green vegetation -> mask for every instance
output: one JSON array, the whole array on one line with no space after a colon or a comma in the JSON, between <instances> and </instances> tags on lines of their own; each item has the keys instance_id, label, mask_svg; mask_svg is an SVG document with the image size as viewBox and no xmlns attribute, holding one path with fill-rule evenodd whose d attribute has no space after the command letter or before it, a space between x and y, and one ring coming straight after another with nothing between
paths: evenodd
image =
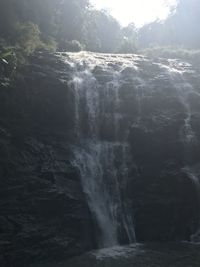
<instances>
[{"instance_id":1,"label":"green vegetation","mask_svg":"<svg viewBox=\"0 0 200 267\"><path fill-rule=\"evenodd\" d=\"M199 25L200 21L200 0L179 0L177 6L175 10L171 10L170 16L164 21L156 21L146 25L139 30L138 41L139 46L143 48L160 46L167 47L165 46L171 47L177 49L200 49L200 29Z\"/></svg>"},{"instance_id":2,"label":"green vegetation","mask_svg":"<svg viewBox=\"0 0 200 267\"><path fill-rule=\"evenodd\" d=\"M155 47L151 47L141 50L140 49L140 53L152 58L167 58L176 59L176 58L184 60L190 60L194 63L196 63L200 65L200 50L192 49L188 49L176 47L164 46L157 46Z\"/></svg>"},{"instance_id":3,"label":"green vegetation","mask_svg":"<svg viewBox=\"0 0 200 267\"><path fill-rule=\"evenodd\" d=\"M105 11L100 11L93 9L90 5L88 0L28 0L30 1L24 0L19 1L13 0L0 0L0 37L7 46L12 46L22 50L24 55L29 55L37 49L57 49L61 51L79 51L82 49L101 52L116 52L123 39L123 29L117 21L109 14Z\"/></svg>"},{"instance_id":4,"label":"green vegetation","mask_svg":"<svg viewBox=\"0 0 200 267\"><path fill-rule=\"evenodd\" d=\"M24 62L25 58L30 55L36 50L65 51L77 52L83 49L96 52L123 53L133 53L137 52L157 56L170 56L191 57L193 53L195 58L199 52L192 51L200 49L200 28L198 27L200 20L200 5L199 0L179 0L176 10L172 10L170 15L164 22L156 21L146 25L138 30L132 23L126 27L121 27L117 20L104 10L95 10L90 4L89 0L22 0L18 1L14 0L0 0L0 60L1 69L8 69L7 64L13 72L19 63ZM189 48L192 52L187 52Z\"/></svg>"}]
</instances>

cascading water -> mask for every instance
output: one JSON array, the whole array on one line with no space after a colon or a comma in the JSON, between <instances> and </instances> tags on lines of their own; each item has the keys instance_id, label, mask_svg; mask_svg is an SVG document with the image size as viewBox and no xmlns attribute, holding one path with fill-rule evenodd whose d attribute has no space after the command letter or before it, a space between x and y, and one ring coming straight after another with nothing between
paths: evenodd
<instances>
[{"instance_id":1,"label":"cascading water","mask_svg":"<svg viewBox=\"0 0 200 267\"><path fill-rule=\"evenodd\" d=\"M184 76L184 73L187 73L191 71L187 69L192 65L185 63L180 63L176 60L168 60L168 65L160 64L159 65L166 70L166 76L167 74L170 78L172 82L172 86L176 88L175 89L177 96L185 109L186 117L185 115L184 124L181 133L180 132L183 141L186 145L191 143L191 142L195 141L195 134L192 128L191 122L191 118L192 116L190 104L188 99L191 92L192 93L196 93L196 92L191 84L187 82L187 81Z\"/></svg>"},{"instance_id":2,"label":"cascading water","mask_svg":"<svg viewBox=\"0 0 200 267\"><path fill-rule=\"evenodd\" d=\"M133 219L133 215L131 215L131 208L123 195L123 186L126 186L128 179L129 172L128 167L130 155L130 149L127 141L128 135L128 124L125 128L121 125L123 121L123 115L118 112L120 104L119 94L120 80L120 74L123 69L123 63L119 70L115 70L103 61L103 66L101 61L89 54L85 58L82 53L81 57L71 53L68 60L73 68L73 74L70 83L74 90L75 112L75 132L78 144L74 149L74 159L73 163L79 170L81 176L83 189L87 197L88 204L95 220L98 243L98 247L108 247L116 245L119 243L132 243L136 241ZM96 70L98 78L98 70L99 65L103 68L99 71L108 77L104 77L106 81L101 82L95 77L94 73ZM106 132L108 128L110 132Z\"/></svg>"},{"instance_id":3,"label":"cascading water","mask_svg":"<svg viewBox=\"0 0 200 267\"><path fill-rule=\"evenodd\" d=\"M82 183L83 190L86 196L89 207L93 216L96 237L99 247L109 247L119 244L132 243L136 241L133 214L133 197L126 196L128 186L132 175L131 170L136 166L136 175L140 175L142 168L138 165L133 167L134 163L129 138L132 129L141 130L145 134L142 138L150 131L154 131L153 124L157 125L162 128L162 123L177 120L179 112L182 116L179 122L176 140L181 143L184 153L182 168L193 182L197 192L200 196L198 177L193 170L190 157L196 141L196 134L192 124L193 112L189 96L200 95L196 89L187 78L191 76L191 65L175 60L158 59L155 63L143 56L131 55L123 55L95 54L86 52L76 53L66 53L63 58L68 67L68 83L73 96L74 116L75 123L74 128L75 144L73 148L74 157L73 164L79 171ZM139 156L143 158L143 147Z\"/></svg>"},{"instance_id":4,"label":"cascading water","mask_svg":"<svg viewBox=\"0 0 200 267\"><path fill-rule=\"evenodd\" d=\"M176 92L177 92L177 96L182 104L185 110L185 114L184 124L182 128L180 133L182 142L183 142L185 158L188 162L186 166L182 169L184 173L186 173L189 178L192 182L195 188L197 198L198 202L197 204L198 208L197 214L198 220L198 228L195 233L191 235L191 241L195 242L200 240L200 165L194 165L189 164L191 160L192 153L190 151L192 147L197 141L197 139L191 123L192 117L192 107L190 103L189 98L190 94L195 94L193 95L199 96L200 95L187 80L184 76L184 73L192 72L187 70L192 65L185 63L178 64L177 60L169 60L169 66L161 65L166 69L169 76L175 86Z\"/></svg>"},{"instance_id":5,"label":"cascading water","mask_svg":"<svg viewBox=\"0 0 200 267\"><path fill-rule=\"evenodd\" d=\"M198 208L198 215L197 213L198 219L198 227L197 231L193 234L191 236L191 241L195 242L199 242L200 238L200 172L198 164L197 166L186 166L183 170L188 176L191 180L194 185L196 190L196 194L198 202L197 204Z\"/></svg>"}]
</instances>

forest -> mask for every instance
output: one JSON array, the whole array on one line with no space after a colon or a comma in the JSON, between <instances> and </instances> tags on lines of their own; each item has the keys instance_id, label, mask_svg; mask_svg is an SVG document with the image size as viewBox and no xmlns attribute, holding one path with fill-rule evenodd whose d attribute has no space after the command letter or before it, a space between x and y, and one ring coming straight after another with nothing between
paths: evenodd
<instances>
[{"instance_id":1,"label":"forest","mask_svg":"<svg viewBox=\"0 0 200 267\"><path fill-rule=\"evenodd\" d=\"M176 8L172 9L169 17L164 21L157 21L147 24L140 28L136 28L133 22L123 28L118 21L105 10L97 10L93 8L88 0L32 0L28 1L24 0L19 1L13 0L0 0L0 42L1 50L6 47L11 47L23 51L23 54L28 55L32 53L37 49L42 49L64 51L77 51L84 50L96 52L115 53L132 53L145 48L160 47L170 47L186 49L200 49L200 31L199 27L200 13L200 4L198 0L179 0Z\"/></svg>"}]
</instances>

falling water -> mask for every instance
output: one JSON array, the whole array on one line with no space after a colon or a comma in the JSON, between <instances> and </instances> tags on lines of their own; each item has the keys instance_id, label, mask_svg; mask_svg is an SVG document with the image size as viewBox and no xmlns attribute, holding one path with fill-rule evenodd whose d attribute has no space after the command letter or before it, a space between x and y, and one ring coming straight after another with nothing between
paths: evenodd
<instances>
[{"instance_id":1,"label":"falling water","mask_svg":"<svg viewBox=\"0 0 200 267\"><path fill-rule=\"evenodd\" d=\"M123 65L120 70L114 70L104 62L100 71L106 74L106 82L97 81L102 77L93 74L97 66L101 65L97 58L94 58L90 55L79 57L72 53L68 61L73 62L74 69L70 84L74 91L75 107L75 134L77 137L77 144L74 149L74 159L73 163L79 170L81 177L83 189L88 201L89 206L97 226L96 228L98 243L99 247L108 247L116 245L119 243L132 243L136 241L132 212L131 207L125 199L123 192L123 186L126 187L129 174L128 165L130 157L130 149L127 141L128 133L128 126L122 129L121 124L123 117L118 110L120 105L119 93L120 81L120 74L123 68ZM109 132L105 134L107 128L109 128Z\"/></svg>"},{"instance_id":2,"label":"falling water","mask_svg":"<svg viewBox=\"0 0 200 267\"><path fill-rule=\"evenodd\" d=\"M189 95L192 94L199 95L193 87L187 80L184 76L184 73L188 71L189 64L185 64L181 63L180 66L176 60L169 60L169 66L167 67L165 66L168 72L177 92L177 96L182 104L185 110L186 115L184 120L184 124L181 130L181 138L184 145L185 151L185 157L189 163L191 159L191 155L190 151L193 144L197 141L196 136L193 130L191 122L192 118L191 105L189 101ZM195 189L198 202L197 204L198 208L197 214L198 220L198 228L195 233L191 235L191 241L195 242L200 240L200 166L198 165L195 166L187 164L182 170L186 173L193 184ZM176 82L178 79L178 83Z\"/></svg>"},{"instance_id":3,"label":"falling water","mask_svg":"<svg viewBox=\"0 0 200 267\"><path fill-rule=\"evenodd\" d=\"M63 60L68 64L70 76L69 86L74 97L74 113L75 123L74 128L75 144L73 148L74 156L73 163L80 173L83 190L86 196L94 221L96 235L99 247L108 247L123 243L132 243L136 241L132 204L126 195L129 179L131 175L130 171L133 164L128 140L130 128L135 125L142 126L145 116L157 117L153 114L157 111L152 106L152 111L145 107L145 103L156 103L160 92L181 105L181 112L185 115L182 127L180 127L180 136L185 152L186 165L185 170L195 186L198 195L200 196L200 189L198 177L189 164L192 148L196 141L196 137L192 125L192 108L189 100L190 95L199 94L187 80L187 76L190 72L190 65L176 60L166 60L160 59L153 63L143 56L131 55L108 55L82 52L77 54L67 53ZM167 109L163 111L164 116L169 113ZM155 70L157 75L152 74L151 69ZM161 82L166 83L168 87L162 86ZM121 91L125 88L125 92Z\"/></svg>"},{"instance_id":4,"label":"falling water","mask_svg":"<svg viewBox=\"0 0 200 267\"><path fill-rule=\"evenodd\" d=\"M198 166L186 166L183 170L188 176L191 180L194 185L196 190L196 194L198 201L197 205L198 207L198 215L197 213L198 219L198 227L196 232L195 233L191 235L191 241L195 242L199 242L200 240L200 168L199 168L200 166L196 165Z\"/></svg>"},{"instance_id":5,"label":"falling water","mask_svg":"<svg viewBox=\"0 0 200 267\"><path fill-rule=\"evenodd\" d=\"M159 64L160 67L166 70L166 75L168 75L169 76L173 86L175 87L175 90L177 94L177 98L179 99L183 106L185 110L186 115L184 120L184 124L181 130L181 137L186 146L191 144L191 142L195 141L195 134L192 128L191 122L192 116L191 107L189 101L189 97L190 93L197 93L194 89L192 85L185 79L184 74L190 72L188 69L191 65L187 63L180 62L174 59L170 59L166 62L168 63L167 65L161 64Z\"/></svg>"}]
</instances>

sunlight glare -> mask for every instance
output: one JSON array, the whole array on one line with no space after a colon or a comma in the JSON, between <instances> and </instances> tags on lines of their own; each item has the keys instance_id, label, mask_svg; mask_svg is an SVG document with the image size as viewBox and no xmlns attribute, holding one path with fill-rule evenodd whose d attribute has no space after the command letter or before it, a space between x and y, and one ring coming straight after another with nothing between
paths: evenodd
<instances>
[{"instance_id":1,"label":"sunlight glare","mask_svg":"<svg viewBox=\"0 0 200 267\"><path fill-rule=\"evenodd\" d=\"M111 15L113 16L124 26L125 26L133 21L138 28L145 24L156 20L157 19L163 20L168 16L171 8L176 5L177 0L91 0L91 3L95 8L108 10Z\"/></svg>"}]
</instances>

